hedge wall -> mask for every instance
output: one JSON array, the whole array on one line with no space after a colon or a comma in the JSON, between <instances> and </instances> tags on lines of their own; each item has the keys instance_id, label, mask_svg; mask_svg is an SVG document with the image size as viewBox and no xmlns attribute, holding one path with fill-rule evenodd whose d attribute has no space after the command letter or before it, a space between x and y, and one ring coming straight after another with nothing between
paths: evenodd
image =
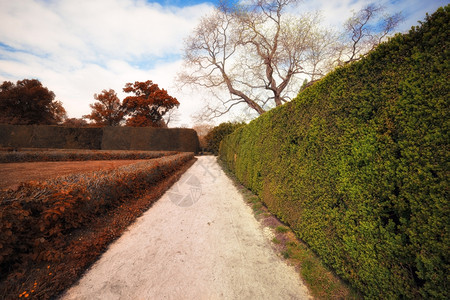
<instances>
[{"instance_id":1,"label":"hedge wall","mask_svg":"<svg viewBox=\"0 0 450 300\"><path fill-rule=\"evenodd\" d=\"M224 122L215 127L209 131L205 138L207 145L207 150L211 152L215 155L218 155L219 151L220 142L222 141L224 137L230 134L236 130L238 128L246 124L244 123L240 123Z\"/></svg>"},{"instance_id":2,"label":"hedge wall","mask_svg":"<svg viewBox=\"0 0 450 300\"><path fill-rule=\"evenodd\" d=\"M259 195L270 210L292 227L295 231L322 259L368 298L392 299L397 298L449 298L449 233L450 219L448 187L449 157L449 50L449 5L428 17L421 26L412 28L409 34L398 35L380 46L363 60L336 70L311 87L300 93L296 99L267 113L225 138L221 146L220 157L243 183Z\"/></svg>"},{"instance_id":3,"label":"hedge wall","mask_svg":"<svg viewBox=\"0 0 450 300\"><path fill-rule=\"evenodd\" d=\"M115 150L135 150L158 151L198 152L199 148L199 144L197 134L194 129L182 128L165 128L143 127L110 127L106 126L101 128L81 127L74 128L62 126L38 125L16 125L0 124L0 147L13 148L45 148L68 149Z\"/></svg>"},{"instance_id":4,"label":"hedge wall","mask_svg":"<svg viewBox=\"0 0 450 300\"><path fill-rule=\"evenodd\" d=\"M38 149L29 149L17 151L9 151L9 149L3 150L0 149L0 163L29 162L35 162L74 161L101 160L135 160L159 158L165 156L169 156L178 154L178 152L172 151L148 151L126 150L109 150L105 151L99 150L79 150L67 149L45 150Z\"/></svg>"}]
</instances>

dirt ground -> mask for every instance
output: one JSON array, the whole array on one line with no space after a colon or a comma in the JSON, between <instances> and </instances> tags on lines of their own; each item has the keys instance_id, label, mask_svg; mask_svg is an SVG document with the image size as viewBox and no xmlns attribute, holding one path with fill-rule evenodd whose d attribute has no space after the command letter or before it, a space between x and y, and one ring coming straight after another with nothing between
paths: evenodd
<instances>
[{"instance_id":1,"label":"dirt ground","mask_svg":"<svg viewBox=\"0 0 450 300\"><path fill-rule=\"evenodd\" d=\"M61 298L65 300L76 299L310 299L309 293L292 266L288 266L284 260L273 251L271 244L271 237L255 219L251 210L230 180L222 171L213 157L202 156L170 189L121 236L85 274L78 283L66 292Z\"/></svg>"},{"instance_id":2,"label":"dirt ground","mask_svg":"<svg viewBox=\"0 0 450 300\"><path fill-rule=\"evenodd\" d=\"M78 161L56 162L32 162L10 163L0 163L0 189L16 189L20 183L30 181L40 181L59 176L68 175L68 174L92 171L113 169L121 166L139 162L143 160L106 160L102 161Z\"/></svg>"}]
</instances>

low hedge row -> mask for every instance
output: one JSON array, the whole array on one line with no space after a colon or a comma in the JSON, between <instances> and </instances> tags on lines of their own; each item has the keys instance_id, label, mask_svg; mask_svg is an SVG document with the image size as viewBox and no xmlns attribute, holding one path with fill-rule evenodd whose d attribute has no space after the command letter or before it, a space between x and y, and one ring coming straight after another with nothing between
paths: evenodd
<instances>
[{"instance_id":1,"label":"low hedge row","mask_svg":"<svg viewBox=\"0 0 450 300\"><path fill-rule=\"evenodd\" d=\"M138 197L145 192L148 187L178 169L182 165L194 158L193 153L181 153L176 155L160 158L121 167L113 170L84 173L61 177L43 182L22 184L16 191L0 191L0 281L16 269L16 266L24 265L28 262L51 262L56 263L65 254L61 251L65 244L65 238L74 230L83 226L113 208L126 204L127 199Z\"/></svg>"},{"instance_id":2,"label":"low hedge row","mask_svg":"<svg viewBox=\"0 0 450 300\"><path fill-rule=\"evenodd\" d=\"M111 150L107 151L91 150L27 150L23 151L0 151L0 163L26 162L49 161L75 161L98 160L127 160L150 159L157 158L169 155L173 155L179 153L174 151L131 151Z\"/></svg>"},{"instance_id":3,"label":"low hedge row","mask_svg":"<svg viewBox=\"0 0 450 300\"><path fill-rule=\"evenodd\" d=\"M322 259L368 298L388 299L409 298L449 298L450 276L450 211L448 190L450 125L449 80L450 69L449 10L449 6L438 10L418 27L414 27L408 34L395 36L361 61L336 70L311 87L300 93L296 99L267 113L225 138L221 145L220 157L245 185L258 194L271 211L292 227L298 236L308 244Z\"/></svg>"}]
</instances>

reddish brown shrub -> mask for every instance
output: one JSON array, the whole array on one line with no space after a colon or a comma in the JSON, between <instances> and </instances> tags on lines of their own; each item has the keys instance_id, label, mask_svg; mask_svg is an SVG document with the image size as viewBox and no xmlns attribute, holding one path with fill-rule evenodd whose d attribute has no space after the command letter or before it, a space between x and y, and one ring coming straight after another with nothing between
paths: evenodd
<instances>
[{"instance_id":1,"label":"reddish brown shrub","mask_svg":"<svg viewBox=\"0 0 450 300\"><path fill-rule=\"evenodd\" d=\"M17 191L6 191L0 192L0 292L14 290L11 284L17 284L19 277L26 281L27 276L20 271L29 269L29 265L51 265L59 268L67 247L67 238L77 230L103 216L116 208L125 207L131 199L140 197L147 192L148 187L163 179L178 169L187 162L193 160L193 153L182 153L176 155L154 159L118 168L113 170L76 174L45 181L22 184ZM98 246L92 245L94 238L84 247L97 254L104 246L106 237L114 233L101 233L106 236L100 239ZM70 270L60 271L60 274L67 274ZM84 256L78 252L73 255Z\"/></svg>"}]
</instances>

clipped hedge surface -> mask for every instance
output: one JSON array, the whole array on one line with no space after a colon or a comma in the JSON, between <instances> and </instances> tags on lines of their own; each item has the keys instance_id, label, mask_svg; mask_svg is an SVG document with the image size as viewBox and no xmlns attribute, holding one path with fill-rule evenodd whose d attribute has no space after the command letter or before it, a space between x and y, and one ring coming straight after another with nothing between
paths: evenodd
<instances>
[{"instance_id":1,"label":"clipped hedge surface","mask_svg":"<svg viewBox=\"0 0 450 300\"><path fill-rule=\"evenodd\" d=\"M187 128L166 128L144 127L131 127L107 126L99 128L89 127L73 127L46 125L20 125L0 124L0 147L25 148L80 149L103 150L135 150L158 151L198 152L199 148L199 143L197 134L195 130Z\"/></svg>"},{"instance_id":2,"label":"clipped hedge surface","mask_svg":"<svg viewBox=\"0 0 450 300\"><path fill-rule=\"evenodd\" d=\"M0 163L29 162L66 161L76 161L99 160L134 160L159 158L165 156L174 155L180 152L170 151L134 151L110 150L106 151L94 150L39 150L4 151L0 151Z\"/></svg>"},{"instance_id":3,"label":"clipped hedge surface","mask_svg":"<svg viewBox=\"0 0 450 300\"><path fill-rule=\"evenodd\" d=\"M225 137L233 132L238 128L245 125L245 123L224 122L213 128L209 131L205 138L207 145L207 151L208 151L212 152L215 156L219 154L219 148L220 144L224 137Z\"/></svg>"},{"instance_id":4,"label":"clipped hedge surface","mask_svg":"<svg viewBox=\"0 0 450 300\"><path fill-rule=\"evenodd\" d=\"M9 282L14 282L19 278L27 278L27 274L22 274L20 270L34 264L42 263L56 265L68 254L63 251L66 246L68 236L77 229L81 229L85 226L106 214L111 210L122 205L127 205L128 199L139 197L146 193L148 188L177 170L186 163L194 159L194 153L181 153L176 155L154 159L129 165L106 171L99 171L69 175L41 182L24 183L16 190L0 191L0 291L9 289Z\"/></svg>"},{"instance_id":5,"label":"clipped hedge surface","mask_svg":"<svg viewBox=\"0 0 450 300\"><path fill-rule=\"evenodd\" d=\"M225 138L221 145L220 157L242 182L260 196L271 211L292 227L298 236L308 244L322 259L368 298L390 299L401 298L449 298L450 219L448 187L449 157L449 73L449 6L440 9L419 26L412 28L409 34L395 36L359 62L338 69L298 95L296 99L267 113Z\"/></svg>"}]
</instances>

